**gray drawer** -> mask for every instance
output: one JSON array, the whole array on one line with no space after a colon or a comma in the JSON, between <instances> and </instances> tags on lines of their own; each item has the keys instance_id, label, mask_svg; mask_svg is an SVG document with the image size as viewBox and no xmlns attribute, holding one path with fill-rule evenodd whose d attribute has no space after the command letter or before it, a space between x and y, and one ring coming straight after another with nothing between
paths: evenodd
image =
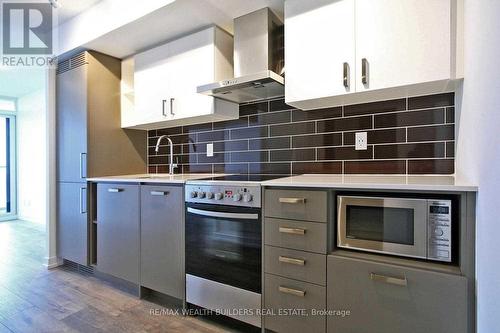
<instances>
[{"instance_id":1,"label":"gray drawer","mask_svg":"<svg viewBox=\"0 0 500 333\"><path fill-rule=\"evenodd\" d=\"M327 248L327 224L323 223L318 223L297 221L272 218L265 218L265 232L264 236L266 245L270 245L275 246L299 250L301 250L326 254Z\"/></svg>"},{"instance_id":2,"label":"gray drawer","mask_svg":"<svg viewBox=\"0 0 500 333\"><path fill-rule=\"evenodd\" d=\"M326 255L287 249L269 246L265 246L264 265L264 269L266 273L270 273L281 276L294 279L326 286Z\"/></svg>"},{"instance_id":3,"label":"gray drawer","mask_svg":"<svg viewBox=\"0 0 500 333\"><path fill-rule=\"evenodd\" d=\"M314 315L313 310L324 310L326 307L326 288L324 287L294 280L280 277L269 274L265 274L264 301L265 309L274 311L274 315L268 315L264 317L264 322L265 328L278 332L284 332L288 333L299 332L325 332L326 328L326 318L322 315ZM279 313L279 309L304 309L308 316L293 314L284 315Z\"/></svg>"},{"instance_id":4,"label":"gray drawer","mask_svg":"<svg viewBox=\"0 0 500 333\"><path fill-rule=\"evenodd\" d=\"M264 215L270 217L321 222L327 222L327 191L308 191L286 190L277 190L267 189L265 192L265 198Z\"/></svg>"},{"instance_id":5,"label":"gray drawer","mask_svg":"<svg viewBox=\"0 0 500 333\"><path fill-rule=\"evenodd\" d=\"M411 332L442 333L467 333L467 282L466 277L373 262L362 260L332 256L328 256L328 310L350 310L351 314L345 317L333 316L328 316L328 332L333 333L353 332L362 333L388 333Z\"/></svg>"}]
</instances>

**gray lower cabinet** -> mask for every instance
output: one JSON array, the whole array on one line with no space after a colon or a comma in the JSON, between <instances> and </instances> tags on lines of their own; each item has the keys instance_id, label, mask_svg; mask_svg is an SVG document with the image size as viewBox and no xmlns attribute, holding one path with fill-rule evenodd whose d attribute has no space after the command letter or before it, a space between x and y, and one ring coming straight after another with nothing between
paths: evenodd
<instances>
[{"instance_id":1,"label":"gray lower cabinet","mask_svg":"<svg viewBox=\"0 0 500 333\"><path fill-rule=\"evenodd\" d=\"M88 243L87 196L87 183L64 183L60 182L57 184L58 194L57 216L58 224L57 234L58 244L58 252L60 257L82 265L87 265Z\"/></svg>"},{"instance_id":2,"label":"gray lower cabinet","mask_svg":"<svg viewBox=\"0 0 500 333\"><path fill-rule=\"evenodd\" d=\"M180 299L184 299L184 260L183 255L184 251L183 194L183 188L172 186L152 186L146 185L141 187L141 285L151 289Z\"/></svg>"},{"instance_id":3,"label":"gray lower cabinet","mask_svg":"<svg viewBox=\"0 0 500 333\"><path fill-rule=\"evenodd\" d=\"M327 223L321 223L280 219L265 217L264 234L264 240L265 244L274 246L306 251L326 254L327 250Z\"/></svg>"},{"instance_id":4,"label":"gray lower cabinet","mask_svg":"<svg viewBox=\"0 0 500 333\"><path fill-rule=\"evenodd\" d=\"M327 222L328 213L327 208L328 204L327 200L328 196L326 191L296 190L265 189L265 216L270 217L289 219L320 222Z\"/></svg>"},{"instance_id":5,"label":"gray lower cabinet","mask_svg":"<svg viewBox=\"0 0 500 333\"><path fill-rule=\"evenodd\" d=\"M288 249L270 246L264 246L264 272L273 274L320 285L326 285L326 255Z\"/></svg>"},{"instance_id":6,"label":"gray lower cabinet","mask_svg":"<svg viewBox=\"0 0 500 333\"><path fill-rule=\"evenodd\" d=\"M398 266L336 256L328 256L327 304L329 312L346 310L350 311L350 315L346 316L329 314L327 326L330 333L344 333L348 332L365 333L389 333L412 332L439 333L467 333L467 282L465 277L461 276Z\"/></svg>"},{"instance_id":7,"label":"gray lower cabinet","mask_svg":"<svg viewBox=\"0 0 500 333\"><path fill-rule=\"evenodd\" d=\"M295 333L293 332L301 333L305 332L318 333L325 332L326 322L326 317L320 313L326 309L326 287L277 276L270 274L265 274L264 285L264 306L267 311L273 311L273 315L269 314L264 317L265 328L274 332Z\"/></svg>"},{"instance_id":8,"label":"gray lower cabinet","mask_svg":"<svg viewBox=\"0 0 500 333\"><path fill-rule=\"evenodd\" d=\"M99 183L97 186L97 269L101 272L114 276L133 283L139 284L139 248L140 226L140 185L115 184Z\"/></svg>"}]
</instances>

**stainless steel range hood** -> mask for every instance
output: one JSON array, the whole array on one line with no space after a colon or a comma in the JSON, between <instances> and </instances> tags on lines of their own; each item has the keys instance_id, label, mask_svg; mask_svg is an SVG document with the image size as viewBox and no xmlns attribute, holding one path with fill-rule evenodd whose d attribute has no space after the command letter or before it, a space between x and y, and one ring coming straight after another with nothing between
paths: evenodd
<instances>
[{"instance_id":1,"label":"stainless steel range hood","mask_svg":"<svg viewBox=\"0 0 500 333\"><path fill-rule=\"evenodd\" d=\"M284 71L284 45L283 22L268 8L264 8L237 18L234 21L234 78L199 86L196 92L237 103L242 103L283 96L284 92L284 77L278 74Z\"/></svg>"}]
</instances>

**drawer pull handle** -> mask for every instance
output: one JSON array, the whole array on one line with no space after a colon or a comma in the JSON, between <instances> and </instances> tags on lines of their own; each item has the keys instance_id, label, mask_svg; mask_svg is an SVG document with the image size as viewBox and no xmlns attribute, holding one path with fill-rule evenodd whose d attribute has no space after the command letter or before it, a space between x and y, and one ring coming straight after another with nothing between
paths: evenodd
<instances>
[{"instance_id":1,"label":"drawer pull handle","mask_svg":"<svg viewBox=\"0 0 500 333\"><path fill-rule=\"evenodd\" d=\"M307 201L306 200L305 198L279 198L279 202L281 203L294 204L303 204Z\"/></svg>"},{"instance_id":2,"label":"drawer pull handle","mask_svg":"<svg viewBox=\"0 0 500 333\"><path fill-rule=\"evenodd\" d=\"M166 191L152 191L149 193L153 196L165 196L169 193Z\"/></svg>"},{"instance_id":3,"label":"drawer pull handle","mask_svg":"<svg viewBox=\"0 0 500 333\"><path fill-rule=\"evenodd\" d=\"M304 266L306 262L306 261L302 259L290 258L292 257L279 256L279 262L284 263L301 266Z\"/></svg>"},{"instance_id":4,"label":"drawer pull handle","mask_svg":"<svg viewBox=\"0 0 500 333\"><path fill-rule=\"evenodd\" d=\"M389 276L381 275L374 273L370 273L370 279L374 281L401 286L407 286L407 281L406 277L402 278L391 277Z\"/></svg>"},{"instance_id":5,"label":"drawer pull handle","mask_svg":"<svg viewBox=\"0 0 500 333\"><path fill-rule=\"evenodd\" d=\"M299 290L287 287L281 286L279 286L279 291L282 293L284 293L296 296L303 297L305 296L306 292L307 291L301 290Z\"/></svg>"},{"instance_id":6,"label":"drawer pull handle","mask_svg":"<svg viewBox=\"0 0 500 333\"><path fill-rule=\"evenodd\" d=\"M113 193L118 193L123 191L123 189L117 188L110 188L109 187L108 192Z\"/></svg>"},{"instance_id":7,"label":"drawer pull handle","mask_svg":"<svg viewBox=\"0 0 500 333\"><path fill-rule=\"evenodd\" d=\"M283 227L279 227L279 232L282 233L298 235L303 235L306 233L306 229L294 228Z\"/></svg>"}]
</instances>

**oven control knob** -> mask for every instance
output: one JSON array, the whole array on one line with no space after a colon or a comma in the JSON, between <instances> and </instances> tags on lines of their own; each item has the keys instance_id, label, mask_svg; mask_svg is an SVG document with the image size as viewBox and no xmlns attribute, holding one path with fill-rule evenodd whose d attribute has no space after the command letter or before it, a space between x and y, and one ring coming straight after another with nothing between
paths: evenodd
<instances>
[{"instance_id":1,"label":"oven control knob","mask_svg":"<svg viewBox=\"0 0 500 333\"><path fill-rule=\"evenodd\" d=\"M197 196L197 192L192 191L191 193L190 191L190 197L192 198L196 198Z\"/></svg>"},{"instance_id":2,"label":"oven control knob","mask_svg":"<svg viewBox=\"0 0 500 333\"><path fill-rule=\"evenodd\" d=\"M233 200L233 201L237 202L241 200L242 199L242 195L238 193L236 194L234 194L232 198Z\"/></svg>"},{"instance_id":3,"label":"oven control knob","mask_svg":"<svg viewBox=\"0 0 500 333\"><path fill-rule=\"evenodd\" d=\"M215 199L217 200L221 200L223 198L223 194L219 192L217 193L215 193Z\"/></svg>"},{"instance_id":4,"label":"oven control knob","mask_svg":"<svg viewBox=\"0 0 500 333\"><path fill-rule=\"evenodd\" d=\"M444 232L442 229L435 229L434 232L435 235L438 236L443 236Z\"/></svg>"},{"instance_id":5,"label":"oven control knob","mask_svg":"<svg viewBox=\"0 0 500 333\"><path fill-rule=\"evenodd\" d=\"M249 202L253 200L253 196L252 195L247 193L248 194L244 194L243 199L244 202Z\"/></svg>"},{"instance_id":6,"label":"oven control knob","mask_svg":"<svg viewBox=\"0 0 500 333\"><path fill-rule=\"evenodd\" d=\"M197 197L200 198L205 198L205 192L199 191L201 192L197 192Z\"/></svg>"},{"instance_id":7,"label":"oven control knob","mask_svg":"<svg viewBox=\"0 0 500 333\"><path fill-rule=\"evenodd\" d=\"M206 195L207 199L212 199L214 197L214 193L210 192L207 192Z\"/></svg>"}]
</instances>

